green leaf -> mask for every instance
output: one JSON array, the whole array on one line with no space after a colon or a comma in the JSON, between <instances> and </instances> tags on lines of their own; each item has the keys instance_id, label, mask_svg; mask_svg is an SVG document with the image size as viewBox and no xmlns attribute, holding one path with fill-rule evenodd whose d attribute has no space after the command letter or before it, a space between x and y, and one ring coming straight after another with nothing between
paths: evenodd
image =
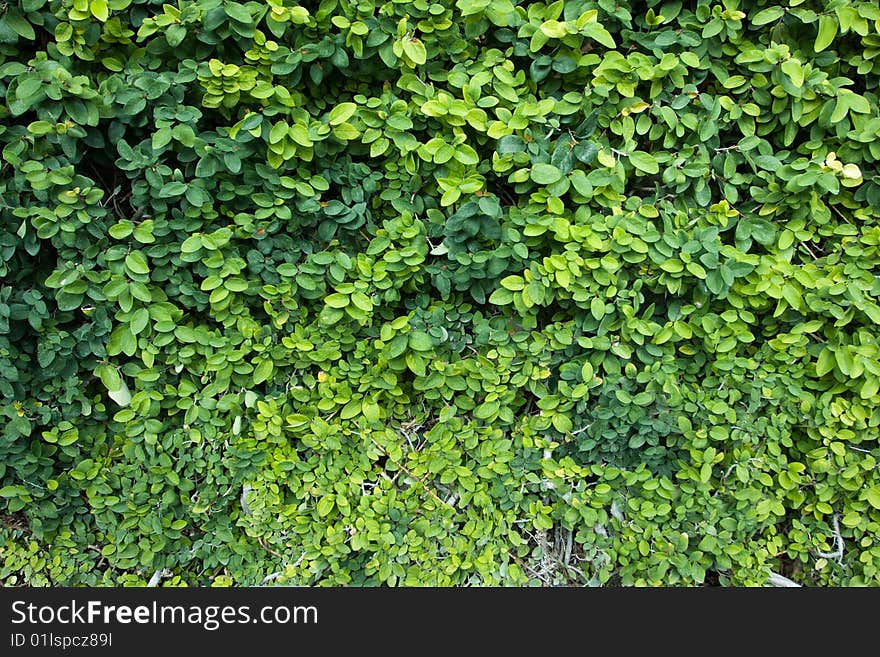
<instances>
[{"instance_id":1,"label":"green leaf","mask_svg":"<svg viewBox=\"0 0 880 657\"><path fill-rule=\"evenodd\" d=\"M90 0L89 4L91 13L94 17L103 22L108 20L109 15L108 6L106 0Z\"/></svg>"},{"instance_id":2,"label":"green leaf","mask_svg":"<svg viewBox=\"0 0 880 657\"><path fill-rule=\"evenodd\" d=\"M414 350L423 352L433 350L433 341L429 335L422 331L413 331L409 337L409 346Z\"/></svg>"},{"instance_id":3,"label":"green leaf","mask_svg":"<svg viewBox=\"0 0 880 657\"><path fill-rule=\"evenodd\" d=\"M880 377L866 373L865 377L865 381L860 390L860 397L863 399L870 399L876 395L880 389Z\"/></svg>"},{"instance_id":4,"label":"green leaf","mask_svg":"<svg viewBox=\"0 0 880 657\"><path fill-rule=\"evenodd\" d=\"M837 34L838 26L838 22L833 16L822 14L818 20L818 31L814 46L814 50L818 53L824 51L834 40Z\"/></svg>"},{"instance_id":5,"label":"green leaf","mask_svg":"<svg viewBox=\"0 0 880 657\"><path fill-rule=\"evenodd\" d=\"M37 77L30 77L21 80L16 90L16 98L19 100L24 101L28 100L42 89L43 83L41 79Z\"/></svg>"},{"instance_id":6,"label":"green leaf","mask_svg":"<svg viewBox=\"0 0 880 657\"><path fill-rule=\"evenodd\" d=\"M250 24L253 20L249 10L243 5L233 2L227 2L224 7L226 14L231 18L243 24Z\"/></svg>"},{"instance_id":7,"label":"green leaf","mask_svg":"<svg viewBox=\"0 0 880 657\"><path fill-rule=\"evenodd\" d=\"M840 371L846 376L850 376L854 363L853 358L848 348L844 346L839 346L834 353L836 364Z\"/></svg>"},{"instance_id":8,"label":"green leaf","mask_svg":"<svg viewBox=\"0 0 880 657\"><path fill-rule=\"evenodd\" d=\"M475 150L466 144L461 144L455 148L455 159L465 165L472 166L479 164L480 160L479 156Z\"/></svg>"},{"instance_id":9,"label":"green leaf","mask_svg":"<svg viewBox=\"0 0 880 657\"><path fill-rule=\"evenodd\" d=\"M108 395L119 407L126 407L131 403L132 396L128 387L124 380L120 380L119 388L108 390Z\"/></svg>"},{"instance_id":10,"label":"green leaf","mask_svg":"<svg viewBox=\"0 0 880 657\"><path fill-rule=\"evenodd\" d=\"M319 500L317 504L317 512L320 517L325 517L331 513L335 505L335 498L331 495L326 495Z\"/></svg>"},{"instance_id":11,"label":"green leaf","mask_svg":"<svg viewBox=\"0 0 880 657\"><path fill-rule=\"evenodd\" d=\"M338 125L346 121L353 116L357 108L356 104L352 102L344 102L335 106L329 113L329 123L334 126Z\"/></svg>"},{"instance_id":12,"label":"green leaf","mask_svg":"<svg viewBox=\"0 0 880 657\"><path fill-rule=\"evenodd\" d=\"M185 193L187 189L187 187L185 183L178 181L173 181L164 185L159 192L159 196L162 198L171 198L179 196Z\"/></svg>"},{"instance_id":13,"label":"green leaf","mask_svg":"<svg viewBox=\"0 0 880 657\"><path fill-rule=\"evenodd\" d=\"M47 121L34 121L27 126L28 132L37 136L41 136L49 133L53 131L55 126Z\"/></svg>"},{"instance_id":14,"label":"green leaf","mask_svg":"<svg viewBox=\"0 0 880 657\"><path fill-rule=\"evenodd\" d=\"M778 20L784 15L785 11L783 7L773 6L760 11L752 17L751 21L753 25L758 26L764 25Z\"/></svg>"},{"instance_id":15,"label":"green leaf","mask_svg":"<svg viewBox=\"0 0 880 657\"><path fill-rule=\"evenodd\" d=\"M545 21L540 27L540 29L548 38L562 38L569 33L566 24L555 20Z\"/></svg>"},{"instance_id":16,"label":"green leaf","mask_svg":"<svg viewBox=\"0 0 880 657\"><path fill-rule=\"evenodd\" d=\"M263 359L255 366L253 374L253 381L254 385L258 385L269 379L274 369L274 364L272 360L267 359Z\"/></svg>"},{"instance_id":17,"label":"green leaf","mask_svg":"<svg viewBox=\"0 0 880 657\"><path fill-rule=\"evenodd\" d=\"M122 379L116 367L109 365L99 365L95 370L95 374L99 377L106 388L111 391L120 389Z\"/></svg>"},{"instance_id":18,"label":"green leaf","mask_svg":"<svg viewBox=\"0 0 880 657\"><path fill-rule=\"evenodd\" d=\"M183 25L177 24L172 24L166 30L165 35L168 45L174 48L181 44L186 37L187 31Z\"/></svg>"},{"instance_id":19,"label":"green leaf","mask_svg":"<svg viewBox=\"0 0 880 657\"><path fill-rule=\"evenodd\" d=\"M865 97L854 93L847 94L847 103L851 111L858 113L867 114L871 112L871 105Z\"/></svg>"},{"instance_id":20,"label":"green leaf","mask_svg":"<svg viewBox=\"0 0 880 657\"><path fill-rule=\"evenodd\" d=\"M607 48L612 49L616 47L616 44L610 32L597 23L589 23L581 30L584 34Z\"/></svg>"},{"instance_id":21,"label":"green leaf","mask_svg":"<svg viewBox=\"0 0 880 657\"><path fill-rule=\"evenodd\" d=\"M590 311L593 316L597 321L601 321L605 314L605 304L603 300L595 296L591 301L590 306Z\"/></svg>"},{"instance_id":22,"label":"green leaf","mask_svg":"<svg viewBox=\"0 0 880 657\"><path fill-rule=\"evenodd\" d=\"M508 290L514 291L518 291L524 289L524 281L522 277L517 275L511 275L504 278L500 281L500 285Z\"/></svg>"},{"instance_id":23,"label":"green leaf","mask_svg":"<svg viewBox=\"0 0 880 657\"><path fill-rule=\"evenodd\" d=\"M594 369L590 361L585 361L582 367L581 371L582 379L586 382L591 382L595 375Z\"/></svg>"},{"instance_id":24,"label":"green leaf","mask_svg":"<svg viewBox=\"0 0 880 657\"><path fill-rule=\"evenodd\" d=\"M636 169L648 174L657 174L659 171L659 165L653 155L643 151L632 151L629 156L630 161Z\"/></svg>"},{"instance_id":25,"label":"green leaf","mask_svg":"<svg viewBox=\"0 0 880 657\"><path fill-rule=\"evenodd\" d=\"M172 132L170 127L163 127L154 133L151 140L151 145L153 150L159 150L169 143L172 138Z\"/></svg>"},{"instance_id":26,"label":"green leaf","mask_svg":"<svg viewBox=\"0 0 880 657\"><path fill-rule=\"evenodd\" d=\"M327 296L324 300L326 304L332 308L342 309L349 305L349 296L341 293L334 293Z\"/></svg>"},{"instance_id":27,"label":"green leaf","mask_svg":"<svg viewBox=\"0 0 880 657\"><path fill-rule=\"evenodd\" d=\"M370 422L378 422L381 418L380 408L377 403L364 401L362 405L362 415Z\"/></svg>"},{"instance_id":28,"label":"green leaf","mask_svg":"<svg viewBox=\"0 0 880 657\"><path fill-rule=\"evenodd\" d=\"M5 16L5 22L11 29L24 39L31 40L35 39L35 32L32 26L17 9L12 6L8 6ZM0 17L0 22L4 19Z\"/></svg>"},{"instance_id":29,"label":"green leaf","mask_svg":"<svg viewBox=\"0 0 880 657\"><path fill-rule=\"evenodd\" d=\"M191 148L195 143L196 136L192 127L185 124L177 124L172 131L172 136L183 145Z\"/></svg>"},{"instance_id":30,"label":"green leaf","mask_svg":"<svg viewBox=\"0 0 880 657\"><path fill-rule=\"evenodd\" d=\"M708 483L711 478L712 472L712 463L703 463L700 470L700 474L699 478L701 483Z\"/></svg>"},{"instance_id":31,"label":"green leaf","mask_svg":"<svg viewBox=\"0 0 880 657\"><path fill-rule=\"evenodd\" d=\"M790 78L795 87L802 87L804 82L804 73L802 65L799 60L793 58L782 62L781 67L782 71Z\"/></svg>"},{"instance_id":32,"label":"green leaf","mask_svg":"<svg viewBox=\"0 0 880 657\"><path fill-rule=\"evenodd\" d=\"M776 235L776 229L770 222L761 218L755 217L750 220L748 225L751 236L763 245L768 246L775 243Z\"/></svg>"},{"instance_id":33,"label":"green leaf","mask_svg":"<svg viewBox=\"0 0 880 657\"><path fill-rule=\"evenodd\" d=\"M424 65L427 60L427 52L425 46L422 41L416 38L406 38L403 42L403 50L412 62L418 65Z\"/></svg>"},{"instance_id":34,"label":"green leaf","mask_svg":"<svg viewBox=\"0 0 880 657\"><path fill-rule=\"evenodd\" d=\"M276 144L280 142L288 135L289 125L284 121L279 121L274 124L269 133L269 144Z\"/></svg>"},{"instance_id":35,"label":"green leaf","mask_svg":"<svg viewBox=\"0 0 880 657\"><path fill-rule=\"evenodd\" d=\"M137 341L127 325L122 324L116 327L111 334L107 344L107 351L108 355L112 356L124 353L130 356L135 353L137 346Z\"/></svg>"},{"instance_id":36,"label":"green leaf","mask_svg":"<svg viewBox=\"0 0 880 657\"><path fill-rule=\"evenodd\" d=\"M500 306L509 304L513 302L513 295L509 290L502 288L497 288L490 296L488 301L491 304Z\"/></svg>"},{"instance_id":37,"label":"green leaf","mask_svg":"<svg viewBox=\"0 0 880 657\"><path fill-rule=\"evenodd\" d=\"M181 253L193 253L198 251L202 246L202 240L200 235L190 235L181 245Z\"/></svg>"},{"instance_id":38,"label":"green leaf","mask_svg":"<svg viewBox=\"0 0 880 657\"><path fill-rule=\"evenodd\" d=\"M247 290L249 285L245 279L237 277L233 277L225 280L223 286L227 289L232 292L242 292Z\"/></svg>"},{"instance_id":39,"label":"green leaf","mask_svg":"<svg viewBox=\"0 0 880 657\"><path fill-rule=\"evenodd\" d=\"M27 495L27 490L25 487L18 485L11 485L0 488L0 497L5 498L9 498Z\"/></svg>"},{"instance_id":40,"label":"green leaf","mask_svg":"<svg viewBox=\"0 0 880 657\"><path fill-rule=\"evenodd\" d=\"M834 353L826 347L821 352L817 360L816 367L816 372L817 376L821 377L834 369L836 361L835 360Z\"/></svg>"},{"instance_id":41,"label":"green leaf","mask_svg":"<svg viewBox=\"0 0 880 657\"><path fill-rule=\"evenodd\" d=\"M866 490L866 499L870 505L876 509L880 509L880 485L876 485Z\"/></svg>"},{"instance_id":42,"label":"green leaf","mask_svg":"<svg viewBox=\"0 0 880 657\"><path fill-rule=\"evenodd\" d=\"M373 305L369 298L363 292L356 291L351 294L351 303L356 307L366 312L371 312L373 309Z\"/></svg>"},{"instance_id":43,"label":"green leaf","mask_svg":"<svg viewBox=\"0 0 880 657\"><path fill-rule=\"evenodd\" d=\"M134 312L130 321L130 329L134 335L137 335L145 329L149 322L149 313L146 308L140 308Z\"/></svg>"},{"instance_id":44,"label":"green leaf","mask_svg":"<svg viewBox=\"0 0 880 657\"><path fill-rule=\"evenodd\" d=\"M804 302L800 291L792 285L783 285L782 290L782 296L789 304L793 308L797 310L802 310L804 307Z\"/></svg>"},{"instance_id":45,"label":"green leaf","mask_svg":"<svg viewBox=\"0 0 880 657\"><path fill-rule=\"evenodd\" d=\"M552 417L551 421L554 427L561 433L565 434L570 432L573 428L573 424L570 418L566 415L559 413L555 413Z\"/></svg>"},{"instance_id":46,"label":"green leaf","mask_svg":"<svg viewBox=\"0 0 880 657\"><path fill-rule=\"evenodd\" d=\"M287 133L291 139L301 146L308 148L310 148L314 143L309 135L309 129L301 123L296 124L291 126Z\"/></svg>"},{"instance_id":47,"label":"green leaf","mask_svg":"<svg viewBox=\"0 0 880 657\"><path fill-rule=\"evenodd\" d=\"M138 251L133 251L125 257L125 264L128 270L134 274L145 275L151 273L145 257Z\"/></svg>"},{"instance_id":48,"label":"green leaf","mask_svg":"<svg viewBox=\"0 0 880 657\"><path fill-rule=\"evenodd\" d=\"M550 164L543 163L539 163L532 166L530 174L531 180L540 185L548 185L558 181L563 177L562 172L556 167Z\"/></svg>"},{"instance_id":49,"label":"green leaf","mask_svg":"<svg viewBox=\"0 0 880 657\"><path fill-rule=\"evenodd\" d=\"M517 135L505 135L498 140L496 150L501 155L505 155L520 152L524 150L526 145L523 139Z\"/></svg>"},{"instance_id":50,"label":"green leaf","mask_svg":"<svg viewBox=\"0 0 880 657\"><path fill-rule=\"evenodd\" d=\"M590 164L595 160L598 153L598 148L595 142L589 141L580 141L572 150L572 152L579 161L585 164Z\"/></svg>"},{"instance_id":51,"label":"green leaf","mask_svg":"<svg viewBox=\"0 0 880 657\"><path fill-rule=\"evenodd\" d=\"M849 99L850 95L840 93L838 95L835 107L830 117L830 123L837 123L846 117L850 109Z\"/></svg>"}]
</instances>

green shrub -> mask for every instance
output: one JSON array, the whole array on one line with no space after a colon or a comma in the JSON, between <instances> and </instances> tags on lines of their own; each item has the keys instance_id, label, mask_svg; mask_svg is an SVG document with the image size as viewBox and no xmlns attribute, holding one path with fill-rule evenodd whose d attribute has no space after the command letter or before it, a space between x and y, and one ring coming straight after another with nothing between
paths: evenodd
<instances>
[{"instance_id":1,"label":"green shrub","mask_svg":"<svg viewBox=\"0 0 880 657\"><path fill-rule=\"evenodd\" d=\"M142 585L158 571L169 585L340 584L763 584L772 570L809 585L880 585L880 345L880 89L880 9L871 1L560 1L550 4L493 0L264 2L213 0L9 0L0 6L0 407L0 581L7 585Z\"/></svg>"}]
</instances>

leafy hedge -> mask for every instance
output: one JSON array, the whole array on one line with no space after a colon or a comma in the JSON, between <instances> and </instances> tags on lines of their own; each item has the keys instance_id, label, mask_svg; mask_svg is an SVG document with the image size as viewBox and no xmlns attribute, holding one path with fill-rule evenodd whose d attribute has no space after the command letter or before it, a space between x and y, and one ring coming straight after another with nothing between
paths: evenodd
<instances>
[{"instance_id":1,"label":"leafy hedge","mask_svg":"<svg viewBox=\"0 0 880 657\"><path fill-rule=\"evenodd\" d=\"M880 584L880 171L880 11L874 1L559 1L552 4L490 0L349 1L115 0L6 0L0 6L0 409L0 583L11 584L256 584L763 584L774 571L806 584Z\"/></svg>"}]
</instances>

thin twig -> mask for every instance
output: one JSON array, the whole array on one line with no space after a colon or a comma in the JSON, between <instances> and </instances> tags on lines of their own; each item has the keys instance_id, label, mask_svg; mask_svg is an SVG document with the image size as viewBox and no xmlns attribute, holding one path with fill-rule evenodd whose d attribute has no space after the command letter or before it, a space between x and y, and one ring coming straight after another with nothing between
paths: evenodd
<instances>
[{"instance_id":1,"label":"thin twig","mask_svg":"<svg viewBox=\"0 0 880 657\"><path fill-rule=\"evenodd\" d=\"M838 514L835 514L832 519L833 525L833 536L835 540L836 548L835 552L823 552L817 551L817 555L822 558L837 560L838 564L842 564L845 548L845 544L840 531Z\"/></svg>"},{"instance_id":2,"label":"thin twig","mask_svg":"<svg viewBox=\"0 0 880 657\"><path fill-rule=\"evenodd\" d=\"M788 578L776 573L771 572L768 581L772 586L777 587L801 587L801 585Z\"/></svg>"},{"instance_id":3,"label":"thin twig","mask_svg":"<svg viewBox=\"0 0 880 657\"><path fill-rule=\"evenodd\" d=\"M245 515L252 515L252 511L248 505L246 501L246 497L247 493L251 491L252 487L248 484L246 484L242 487L242 491L240 497L240 502L242 510Z\"/></svg>"},{"instance_id":4,"label":"thin twig","mask_svg":"<svg viewBox=\"0 0 880 657\"><path fill-rule=\"evenodd\" d=\"M146 587L157 587L162 579L166 578L171 577L173 573L167 569L161 569L155 571L148 582Z\"/></svg>"},{"instance_id":5,"label":"thin twig","mask_svg":"<svg viewBox=\"0 0 880 657\"><path fill-rule=\"evenodd\" d=\"M381 444L376 441L372 436L369 436L370 440L383 452L388 459L407 474L415 481L419 482L428 493L440 504L450 506L435 493L427 483L415 475L405 466L394 459Z\"/></svg>"},{"instance_id":6,"label":"thin twig","mask_svg":"<svg viewBox=\"0 0 880 657\"><path fill-rule=\"evenodd\" d=\"M285 571L276 571L264 577L259 586L264 586L270 582L273 581L282 575ZM304 558L306 553L304 551L300 556L294 563L289 566L291 568L295 568L302 562Z\"/></svg>"},{"instance_id":7,"label":"thin twig","mask_svg":"<svg viewBox=\"0 0 880 657\"><path fill-rule=\"evenodd\" d=\"M280 559L285 558L281 554L274 550L268 547L265 543L263 537L260 537L258 540L259 545L266 551Z\"/></svg>"}]
</instances>

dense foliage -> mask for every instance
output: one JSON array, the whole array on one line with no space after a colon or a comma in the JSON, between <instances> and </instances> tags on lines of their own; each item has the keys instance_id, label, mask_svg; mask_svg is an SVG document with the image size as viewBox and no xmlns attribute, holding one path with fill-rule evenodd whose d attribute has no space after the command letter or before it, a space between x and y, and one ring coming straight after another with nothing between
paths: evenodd
<instances>
[{"instance_id":1,"label":"dense foliage","mask_svg":"<svg viewBox=\"0 0 880 657\"><path fill-rule=\"evenodd\" d=\"M167 585L342 584L762 584L776 571L804 584L880 584L880 269L880 8L871 0L681 1L333 0L295 4L296 0L4 0L0 6L0 410L0 583L142 585L153 576Z\"/></svg>"}]
</instances>

